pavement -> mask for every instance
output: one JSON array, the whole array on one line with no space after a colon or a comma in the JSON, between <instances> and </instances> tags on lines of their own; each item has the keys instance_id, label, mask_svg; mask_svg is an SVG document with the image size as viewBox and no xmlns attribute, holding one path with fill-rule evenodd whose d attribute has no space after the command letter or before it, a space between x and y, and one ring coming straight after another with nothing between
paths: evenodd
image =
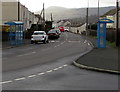
<instances>
[{"instance_id":1,"label":"pavement","mask_svg":"<svg viewBox=\"0 0 120 92\"><path fill-rule=\"evenodd\" d=\"M25 39L23 42L23 44L19 45L14 46L16 45L11 46L9 41L6 41L2 42L2 49L8 49L20 46L22 46L30 44L30 39Z\"/></svg>"},{"instance_id":2,"label":"pavement","mask_svg":"<svg viewBox=\"0 0 120 92\"><path fill-rule=\"evenodd\" d=\"M112 48L114 47L107 46L107 48L97 48L97 44L95 43L97 43L97 39L90 37L83 37L86 39L92 42L94 46L93 50L91 51L87 51L89 52L85 54L80 57L75 61L73 62L75 66L76 65L78 67L91 70L100 71L110 73L115 73L119 74L120 72L120 68L117 66L119 66L118 59L118 49L116 48Z\"/></svg>"}]
</instances>

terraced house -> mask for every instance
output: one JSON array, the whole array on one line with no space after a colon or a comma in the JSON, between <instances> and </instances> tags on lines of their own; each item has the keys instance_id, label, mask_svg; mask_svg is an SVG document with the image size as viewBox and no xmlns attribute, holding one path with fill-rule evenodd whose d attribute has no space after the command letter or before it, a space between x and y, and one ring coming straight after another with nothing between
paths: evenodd
<instances>
[{"instance_id":1,"label":"terraced house","mask_svg":"<svg viewBox=\"0 0 120 92\"><path fill-rule=\"evenodd\" d=\"M5 22L12 21L20 21L24 22L24 26L25 30L29 29L30 28L32 24L36 23L38 20L38 19L33 12L29 11L28 8L23 5L19 2L15 1L17 2L5 2L3 0L1 6L2 4L2 24L3 26Z\"/></svg>"},{"instance_id":2,"label":"terraced house","mask_svg":"<svg viewBox=\"0 0 120 92\"><path fill-rule=\"evenodd\" d=\"M114 9L107 12L107 13L102 16L102 17L113 20L115 22L113 23L109 23L107 24L107 28L116 28L116 9ZM119 10L119 29L120 27L120 8Z\"/></svg>"}]
</instances>

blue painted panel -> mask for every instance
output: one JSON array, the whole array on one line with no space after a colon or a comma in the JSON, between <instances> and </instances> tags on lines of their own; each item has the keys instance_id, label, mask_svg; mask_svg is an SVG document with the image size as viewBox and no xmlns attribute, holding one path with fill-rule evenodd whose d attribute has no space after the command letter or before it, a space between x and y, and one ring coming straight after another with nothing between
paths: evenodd
<instances>
[{"instance_id":1,"label":"blue painted panel","mask_svg":"<svg viewBox=\"0 0 120 92\"><path fill-rule=\"evenodd\" d=\"M18 45L23 44L23 38L24 40L23 35L23 24L25 23L18 21L15 21L11 22L7 22L4 24L10 25L10 35L9 33L10 41L10 45ZM14 27L14 32L12 31L13 29Z\"/></svg>"},{"instance_id":2,"label":"blue painted panel","mask_svg":"<svg viewBox=\"0 0 120 92\"><path fill-rule=\"evenodd\" d=\"M101 19L100 21L99 19L98 25L98 29L97 33L98 37L98 48L106 48L106 30L107 32L106 28L106 24L109 23L113 23L115 22L109 19ZM101 28L101 25L103 25L103 28Z\"/></svg>"}]
</instances>

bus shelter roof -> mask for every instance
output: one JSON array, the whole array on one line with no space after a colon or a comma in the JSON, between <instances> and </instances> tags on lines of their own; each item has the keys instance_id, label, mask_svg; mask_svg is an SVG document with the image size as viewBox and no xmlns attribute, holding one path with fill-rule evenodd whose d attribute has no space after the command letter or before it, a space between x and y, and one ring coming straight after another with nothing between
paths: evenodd
<instances>
[{"instance_id":1,"label":"bus shelter roof","mask_svg":"<svg viewBox=\"0 0 120 92\"><path fill-rule=\"evenodd\" d=\"M24 23L20 21L10 21L12 22L7 22L4 24L11 25L23 25Z\"/></svg>"}]
</instances>

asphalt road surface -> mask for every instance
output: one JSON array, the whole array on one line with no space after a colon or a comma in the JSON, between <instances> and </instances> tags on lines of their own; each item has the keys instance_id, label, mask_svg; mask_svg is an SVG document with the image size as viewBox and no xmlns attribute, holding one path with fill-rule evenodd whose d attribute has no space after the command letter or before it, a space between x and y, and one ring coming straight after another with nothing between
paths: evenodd
<instances>
[{"instance_id":1,"label":"asphalt road surface","mask_svg":"<svg viewBox=\"0 0 120 92\"><path fill-rule=\"evenodd\" d=\"M29 44L24 46L8 49L4 49L2 54L3 54L2 62L3 70L3 78L2 82L0 82L2 85L3 90L117 90L118 88L118 75L103 73L92 71L91 71L80 69L72 65L72 61L76 60L79 56L92 48L89 41L85 40L84 38L79 35L74 34L68 32L62 33L60 38L56 40L52 40L47 44Z\"/></svg>"}]
</instances>

